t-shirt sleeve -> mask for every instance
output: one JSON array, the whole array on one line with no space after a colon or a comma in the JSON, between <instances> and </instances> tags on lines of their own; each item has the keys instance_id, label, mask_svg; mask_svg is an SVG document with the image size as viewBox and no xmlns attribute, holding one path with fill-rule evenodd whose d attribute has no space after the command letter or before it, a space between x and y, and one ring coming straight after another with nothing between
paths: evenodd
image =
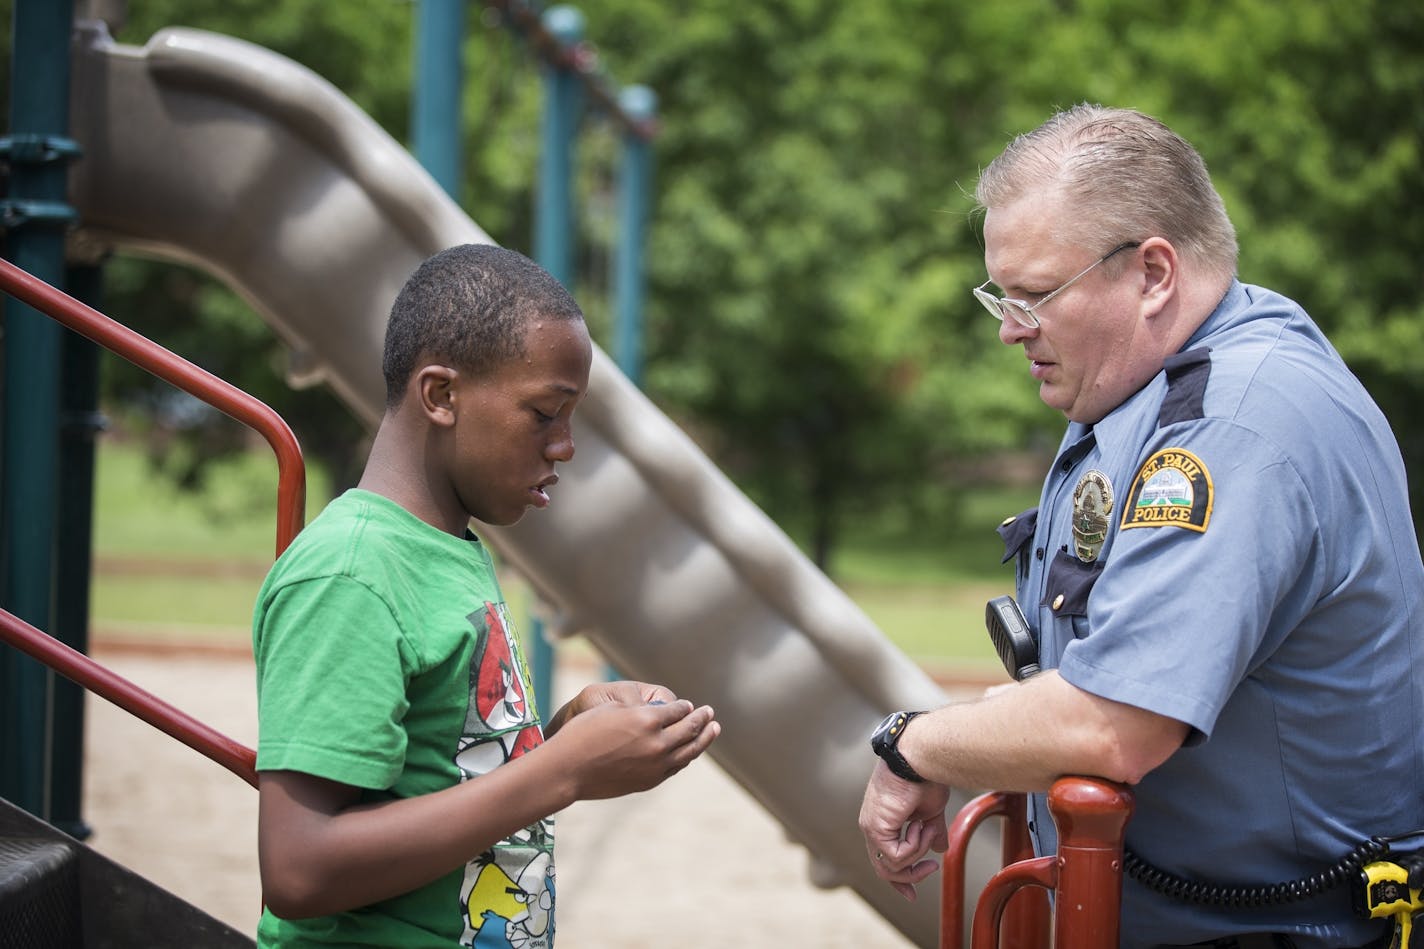
<instances>
[{"instance_id":1,"label":"t-shirt sleeve","mask_svg":"<svg viewBox=\"0 0 1424 949\"><path fill-rule=\"evenodd\" d=\"M1172 717L1197 729L1196 740L1208 735L1236 686L1273 651L1310 607L1313 564L1318 562L1319 531L1308 487L1288 457L1261 434L1229 421L1209 420L1164 432L1162 449L1181 450L1202 467L1201 477L1180 478L1197 492L1193 500L1206 519L1188 513L1182 521L1155 520L1133 510L1138 492L1132 490L1117 517L1118 531L1101 575L1090 594L1091 633L1067 645L1060 666L1060 675L1085 691ZM1143 468L1133 483L1146 482Z\"/></svg>"},{"instance_id":2,"label":"t-shirt sleeve","mask_svg":"<svg viewBox=\"0 0 1424 949\"><path fill-rule=\"evenodd\" d=\"M257 623L256 648L259 725L258 770L295 770L366 789L384 789L395 783L405 760L407 741L403 721L408 708L406 689L411 667L404 637L387 603L361 582L342 576L305 580L281 587L264 603Z\"/></svg>"}]
</instances>

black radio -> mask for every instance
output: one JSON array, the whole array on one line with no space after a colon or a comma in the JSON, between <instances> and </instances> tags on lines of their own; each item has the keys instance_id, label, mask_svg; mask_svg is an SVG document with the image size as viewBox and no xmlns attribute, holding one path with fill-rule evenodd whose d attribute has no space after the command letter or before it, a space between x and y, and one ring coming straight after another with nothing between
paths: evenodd
<instances>
[{"instance_id":1,"label":"black radio","mask_svg":"<svg viewBox=\"0 0 1424 949\"><path fill-rule=\"evenodd\" d=\"M1024 615L1013 597L1005 595L991 599L986 605L986 627L1000 658L1009 673L1015 680L1022 681L1039 672L1038 647Z\"/></svg>"}]
</instances>

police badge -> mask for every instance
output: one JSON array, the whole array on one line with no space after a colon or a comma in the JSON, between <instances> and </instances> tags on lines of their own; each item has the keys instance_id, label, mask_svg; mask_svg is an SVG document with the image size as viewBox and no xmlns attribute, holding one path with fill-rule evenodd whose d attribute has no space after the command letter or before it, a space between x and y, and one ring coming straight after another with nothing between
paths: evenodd
<instances>
[{"instance_id":1,"label":"police badge","mask_svg":"<svg viewBox=\"0 0 1424 949\"><path fill-rule=\"evenodd\" d=\"M1093 469L1086 472L1080 479L1073 492L1072 532L1074 541L1074 551L1079 560L1086 563L1094 562L1099 555L1105 542L1114 500L1110 481L1103 472Z\"/></svg>"}]
</instances>

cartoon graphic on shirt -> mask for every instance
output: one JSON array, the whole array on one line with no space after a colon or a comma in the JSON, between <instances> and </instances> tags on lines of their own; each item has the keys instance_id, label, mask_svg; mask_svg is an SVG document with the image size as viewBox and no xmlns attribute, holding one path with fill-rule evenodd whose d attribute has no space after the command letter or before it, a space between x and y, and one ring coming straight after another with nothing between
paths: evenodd
<instances>
[{"instance_id":1,"label":"cartoon graphic on shirt","mask_svg":"<svg viewBox=\"0 0 1424 949\"><path fill-rule=\"evenodd\" d=\"M466 866L460 892L466 922L462 945L492 949L545 949L552 945L554 892L553 819L544 819L511 836ZM455 759L464 780L476 778L540 745L543 736L522 654L504 603L486 603L484 609L468 615L476 636L476 648L471 658L467 715Z\"/></svg>"},{"instance_id":2,"label":"cartoon graphic on shirt","mask_svg":"<svg viewBox=\"0 0 1424 949\"><path fill-rule=\"evenodd\" d=\"M472 704L467 715L466 732L473 733L472 725L475 715L485 726L486 730L498 732L527 722L538 716L528 698L531 692L530 681L519 646L512 632L506 603L486 603L484 610L469 617L476 628L480 643L472 662L470 683Z\"/></svg>"},{"instance_id":3,"label":"cartoon graphic on shirt","mask_svg":"<svg viewBox=\"0 0 1424 949\"><path fill-rule=\"evenodd\" d=\"M473 884L464 900L468 921L473 929L473 940L466 943L478 949L535 949L551 945L553 933L552 911L555 891L551 853L547 850L535 852L533 857L519 865L529 853L521 848L518 852L523 855L509 861L512 852L501 847L482 858Z\"/></svg>"}]
</instances>

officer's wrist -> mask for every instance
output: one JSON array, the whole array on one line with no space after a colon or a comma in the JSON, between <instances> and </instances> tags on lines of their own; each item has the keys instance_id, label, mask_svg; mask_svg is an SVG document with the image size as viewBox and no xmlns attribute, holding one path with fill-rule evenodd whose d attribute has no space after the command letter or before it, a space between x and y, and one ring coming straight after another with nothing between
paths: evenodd
<instances>
[{"instance_id":1,"label":"officer's wrist","mask_svg":"<svg viewBox=\"0 0 1424 949\"><path fill-rule=\"evenodd\" d=\"M877 728L871 738L871 748L885 763L892 773L904 780L919 783L925 780L905 758L900 749L900 743L910 723L925 713L901 711L890 714Z\"/></svg>"},{"instance_id":2,"label":"officer's wrist","mask_svg":"<svg viewBox=\"0 0 1424 949\"><path fill-rule=\"evenodd\" d=\"M927 712L920 712L910 718L903 730L897 747L905 761L912 771L923 778L924 772L917 763L922 760L918 753L917 743L911 735L911 727L922 721ZM924 729L920 729L916 734L922 734Z\"/></svg>"}]
</instances>

